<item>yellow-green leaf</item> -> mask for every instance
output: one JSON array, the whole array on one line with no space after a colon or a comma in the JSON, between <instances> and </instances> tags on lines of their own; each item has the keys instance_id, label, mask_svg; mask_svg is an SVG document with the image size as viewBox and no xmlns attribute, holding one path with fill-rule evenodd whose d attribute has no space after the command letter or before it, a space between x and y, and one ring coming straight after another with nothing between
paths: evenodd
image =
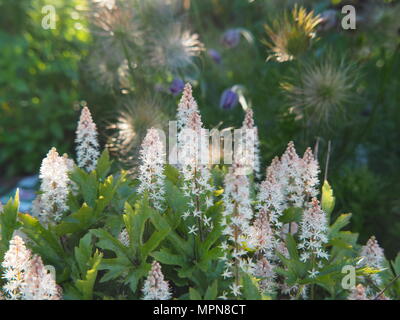
<instances>
[{"instance_id":1,"label":"yellow-green leaf","mask_svg":"<svg viewBox=\"0 0 400 320\"><path fill-rule=\"evenodd\" d=\"M330 185L327 180L325 180L322 189L321 206L323 211L325 211L328 216L329 217L333 210L335 205L335 198L333 195L333 191Z\"/></svg>"}]
</instances>

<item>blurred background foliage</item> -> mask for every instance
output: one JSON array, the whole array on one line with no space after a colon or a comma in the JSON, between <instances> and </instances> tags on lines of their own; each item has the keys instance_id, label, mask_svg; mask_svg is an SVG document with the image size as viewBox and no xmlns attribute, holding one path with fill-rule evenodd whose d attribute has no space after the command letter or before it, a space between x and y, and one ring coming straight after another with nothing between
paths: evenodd
<instances>
[{"instance_id":1,"label":"blurred background foliage","mask_svg":"<svg viewBox=\"0 0 400 320\"><path fill-rule=\"evenodd\" d=\"M0 5L1 18L0 23L0 142L1 149L0 156L0 164L2 175L9 177L35 172L40 162L47 150L49 145L58 145L63 152L69 151L73 143L72 131L75 127L75 118L74 105L81 97L79 90L79 62L86 53L89 35L77 21L76 10L77 1L1 0ZM48 4L54 5L57 11L57 28L53 30L46 30L42 28L41 23L43 17L42 7Z\"/></svg>"},{"instance_id":2,"label":"blurred background foliage","mask_svg":"<svg viewBox=\"0 0 400 320\"><path fill-rule=\"evenodd\" d=\"M209 128L239 127L244 118L243 108L253 107L260 136L263 167L275 156L282 153L289 140L294 140L300 153L308 146L318 145L318 155L322 170L333 186L340 211L353 212L352 230L360 233L360 241L365 242L372 234L376 235L389 257L394 258L400 238L400 152L399 141L400 109L400 50L400 1L368 0L340 1L336 0L83 0L0 0L0 179L4 181L37 172L41 160L51 145L72 154L74 131L80 105L88 103L99 127L102 141L126 169L133 167L137 158L137 147L146 129L151 126L164 127L173 116L184 81L192 82L205 125ZM272 26L293 9L295 4L321 15L324 19L316 28L316 36L303 52L290 61L281 62L269 57L272 53L266 43L272 42L264 26ZM304 91L308 83L322 83L320 79L328 81L323 97L338 97L333 89L346 93L338 104L316 105L306 109L301 102L310 92ZM357 14L357 30L343 30L341 7L346 4L354 4ZM42 7L48 4L55 5L58 25L54 31L41 28ZM329 87L328 69L340 76L334 87ZM328 173L324 172L329 140L332 144ZM308 110L317 115L327 112L327 117L312 117Z\"/></svg>"}]
</instances>

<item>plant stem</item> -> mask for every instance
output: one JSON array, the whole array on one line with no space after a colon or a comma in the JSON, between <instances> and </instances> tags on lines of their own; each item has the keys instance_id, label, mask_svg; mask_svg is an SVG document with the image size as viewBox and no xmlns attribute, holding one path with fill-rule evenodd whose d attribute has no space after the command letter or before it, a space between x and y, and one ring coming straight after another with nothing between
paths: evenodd
<instances>
[{"instance_id":1,"label":"plant stem","mask_svg":"<svg viewBox=\"0 0 400 320\"><path fill-rule=\"evenodd\" d=\"M374 299L374 300L378 300L379 297L392 285L400 278L400 274L396 276L384 289L380 291Z\"/></svg>"}]
</instances>

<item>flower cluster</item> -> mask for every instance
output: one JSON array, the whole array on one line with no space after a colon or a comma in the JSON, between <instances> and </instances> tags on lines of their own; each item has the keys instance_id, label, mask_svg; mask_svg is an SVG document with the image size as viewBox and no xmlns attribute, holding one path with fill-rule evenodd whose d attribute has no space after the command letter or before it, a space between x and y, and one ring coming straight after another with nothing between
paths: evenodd
<instances>
[{"instance_id":1,"label":"flower cluster","mask_svg":"<svg viewBox=\"0 0 400 320\"><path fill-rule=\"evenodd\" d=\"M261 213L263 212L267 214L270 222L274 227L276 231L282 228L282 224L279 220L279 218L282 214L284 207L284 195L283 195L280 183L279 184L280 164L279 160L276 156L272 161L271 165L267 168L266 173L266 178L260 185L259 192L257 196L257 204L256 209Z\"/></svg>"},{"instance_id":2,"label":"flower cluster","mask_svg":"<svg viewBox=\"0 0 400 320\"><path fill-rule=\"evenodd\" d=\"M7 299L18 300L18 299L27 300L57 300L61 299L61 288L56 283L52 276L45 267L40 257L36 255L32 256L31 251L27 249L23 240L18 236L14 236L10 243L9 248L4 257L2 265L4 272L2 277L7 281L3 288Z\"/></svg>"},{"instance_id":3,"label":"flower cluster","mask_svg":"<svg viewBox=\"0 0 400 320\"><path fill-rule=\"evenodd\" d=\"M310 208L309 208L304 211L300 227L301 232L299 238L301 241L298 246L302 251L300 259L303 263L311 259L314 264L316 258L328 259L328 253L325 251L324 246L328 241L327 232L328 224L325 212L321 208L317 199L313 197ZM313 264L313 270L310 271L310 277L316 277L318 274L317 268ZM322 267L319 263L317 267Z\"/></svg>"},{"instance_id":4,"label":"flower cluster","mask_svg":"<svg viewBox=\"0 0 400 320\"><path fill-rule=\"evenodd\" d=\"M24 241L18 236L15 236L10 242L9 249L5 254L4 259L2 263L2 267L4 271L2 278L8 282L2 287L9 299L16 300L22 297L22 291L24 287L25 274L29 266L31 258L31 254L30 250L26 248Z\"/></svg>"},{"instance_id":5,"label":"flower cluster","mask_svg":"<svg viewBox=\"0 0 400 320\"><path fill-rule=\"evenodd\" d=\"M285 199L285 207L298 207L302 208L304 205L304 188L302 178L302 160L298 155L295 149L294 143L291 141L288 146L281 158L280 165L280 170L279 177L281 185Z\"/></svg>"},{"instance_id":6,"label":"flower cluster","mask_svg":"<svg viewBox=\"0 0 400 320\"><path fill-rule=\"evenodd\" d=\"M258 129L255 125L253 115L253 111L250 107L246 111L246 113L241 130L241 137L240 141L239 146L236 146L235 155L238 162L248 169L249 173L253 173L253 171L258 179L260 176L260 154L259 146Z\"/></svg>"},{"instance_id":7,"label":"flower cluster","mask_svg":"<svg viewBox=\"0 0 400 320\"><path fill-rule=\"evenodd\" d=\"M274 272L275 265L270 262L269 260L264 257L261 257L257 262L254 271L254 276L260 279L261 279L259 285L262 292L271 292L275 290L276 286L276 279L277 275L275 271Z\"/></svg>"},{"instance_id":8,"label":"flower cluster","mask_svg":"<svg viewBox=\"0 0 400 320\"><path fill-rule=\"evenodd\" d=\"M183 90L182 96L178 105L177 116L177 124L178 130L181 130L188 122L190 115L195 112L198 112L198 107L197 103L194 98L192 92L192 87L190 83L186 83Z\"/></svg>"},{"instance_id":9,"label":"flower cluster","mask_svg":"<svg viewBox=\"0 0 400 320\"><path fill-rule=\"evenodd\" d=\"M311 148L307 148L302 159L297 154L293 141L289 141L287 148L280 159L276 157L267 170L267 178L270 177L275 185L273 188L279 192L283 198L282 207L283 210L290 207L306 208L312 198L317 196L319 192L318 189L319 181L318 176L320 171L318 163L313 154Z\"/></svg>"},{"instance_id":10,"label":"flower cluster","mask_svg":"<svg viewBox=\"0 0 400 320\"><path fill-rule=\"evenodd\" d=\"M255 250L269 258L273 258L273 250L275 249L277 240L275 237L276 229L272 229L270 217L266 211L262 210L257 213L257 216L253 223L250 227L250 232L251 236L247 239L247 246L252 249Z\"/></svg>"},{"instance_id":11,"label":"flower cluster","mask_svg":"<svg viewBox=\"0 0 400 320\"><path fill-rule=\"evenodd\" d=\"M211 178L211 174L207 165L208 153L208 137L204 129L197 104L192 95L191 84L186 84L184 90L181 100L178 106L177 118L178 128L178 152L179 166L183 181L182 189L188 200L188 210L181 215L185 220L190 217L194 217L197 224L192 224L189 228L189 234L195 235L199 232L201 237L205 228L212 229L211 219L205 215L205 211L214 204L211 193L213 188L210 182Z\"/></svg>"},{"instance_id":12,"label":"flower cluster","mask_svg":"<svg viewBox=\"0 0 400 320\"><path fill-rule=\"evenodd\" d=\"M274 277L263 277L260 266L267 266L273 269L279 262L278 253L288 258L288 253L285 244L285 239L288 232L295 234L300 230L300 242L299 247L302 251L301 258L303 262L313 255L317 258L327 258L327 253L323 250L323 246L327 241L327 222L325 213L321 209L318 202L314 197L318 195L319 173L319 166L310 148L307 149L302 159L297 154L293 142L289 142L288 146L281 158L275 157L266 171L266 178L259 186L256 205L256 218L250 227L251 231L247 243L256 253L256 267L253 271L253 275L259 278L267 285L263 286L264 290L271 290L279 288L283 294L296 294L300 288L296 286L289 287L279 283L274 283ZM300 227L294 222L285 225L279 220L285 210L292 207L297 207L304 210ZM309 271L313 278L319 273L313 263L313 269ZM305 297L307 287L302 287L300 294Z\"/></svg>"},{"instance_id":13,"label":"flower cluster","mask_svg":"<svg viewBox=\"0 0 400 320\"><path fill-rule=\"evenodd\" d=\"M25 285L23 291L23 300L60 300L62 292L60 287L56 284L55 280L50 272L45 267L40 256L34 255L31 260L29 267L26 272L25 277Z\"/></svg>"},{"instance_id":14,"label":"flower cluster","mask_svg":"<svg viewBox=\"0 0 400 320\"><path fill-rule=\"evenodd\" d=\"M151 127L148 131L143 141L140 156L141 164L139 167L139 176L140 184L138 190L139 193L147 192L154 208L161 211L165 192L164 187L165 177L164 173L165 155L164 145L161 140L159 132L155 129Z\"/></svg>"},{"instance_id":15,"label":"flower cluster","mask_svg":"<svg viewBox=\"0 0 400 320\"><path fill-rule=\"evenodd\" d=\"M227 236L229 242L224 242L221 247L225 253L221 258L225 263L225 270L223 274L224 279L234 277L234 281L230 287L231 293L234 297L241 295L241 287L239 274L241 270L248 271L253 267L244 257L246 253L244 246L251 233L250 223L253 216L253 213L251 205L250 184L248 176L243 174L243 168L239 163L234 162L226 176L224 182L225 189L223 197L224 206L223 217L221 223L223 230L223 234ZM253 241L255 243L258 239Z\"/></svg>"},{"instance_id":16,"label":"flower cluster","mask_svg":"<svg viewBox=\"0 0 400 320\"><path fill-rule=\"evenodd\" d=\"M379 269L384 269L383 265L385 258L383 249L379 245L374 235L367 241L366 245L361 248L360 255L362 257L365 259L364 261L366 265L372 268ZM371 277L375 284L379 286L382 282L379 274L373 274ZM369 289L371 288L366 288Z\"/></svg>"},{"instance_id":17,"label":"flower cluster","mask_svg":"<svg viewBox=\"0 0 400 320\"><path fill-rule=\"evenodd\" d=\"M143 295L143 300L168 300L171 298L171 294L168 282L164 280L164 276L161 270L160 264L156 260L152 264L151 269L146 280L145 279L144 285L142 289Z\"/></svg>"},{"instance_id":18,"label":"flower cluster","mask_svg":"<svg viewBox=\"0 0 400 320\"><path fill-rule=\"evenodd\" d=\"M318 173L319 175L319 166L318 162L315 158L310 147L308 147L305 152L302 161L302 173L301 177L304 188L303 194L305 197L305 202L312 198L317 196L319 192L317 188L319 184Z\"/></svg>"},{"instance_id":19,"label":"flower cluster","mask_svg":"<svg viewBox=\"0 0 400 320\"><path fill-rule=\"evenodd\" d=\"M41 165L39 178L41 179L41 186L40 188L41 192L40 199L37 200L37 204L40 208L38 213L40 218L45 222L57 222L61 220L64 212L68 210L67 200L69 191L69 187L71 184L68 174L70 164L67 162L65 157L60 157L55 148L52 148L43 160Z\"/></svg>"},{"instance_id":20,"label":"flower cluster","mask_svg":"<svg viewBox=\"0 0 400 320\"><path fill-rule=\"evenodd\" d=\"M97 132L96 125L93 121L89 108L85 106L82 110L76 133L76 147L77 159L78 167L82 168L89 172L95 169L97 160L99 156L99 144L97 138Z\"/></svg>"}]
</instances>

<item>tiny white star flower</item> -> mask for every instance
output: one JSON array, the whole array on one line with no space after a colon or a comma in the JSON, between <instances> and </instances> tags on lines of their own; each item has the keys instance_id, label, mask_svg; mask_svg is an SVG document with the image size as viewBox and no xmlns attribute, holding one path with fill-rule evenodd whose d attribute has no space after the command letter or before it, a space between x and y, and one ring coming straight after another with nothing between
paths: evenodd
<instances>
[{"instance_id":1,"label":"tiny white star flower","mask_svg":"<svg viewBox=\"0 0 400 320\"><path fill-rule=\"evenodd\" d=\"M191 234L196 235L198 230L197 226L193 225L194 226L189 227L189 229L188 233Z\"/></svg>"},{"instance_id":2,"label":"tiny white star flower","mask_svg":"<svg viewBox=\"0 0 400 320\"><path fill-rule=\"evenodd\" d=\"M212 221L211 217L204 217L203 220L204 225L207 226L211 226L211 219Z\"/></svg>"},{"instance_id":3,"label":"tiny white star flower","mask_svg":"<svg viewBox=\"0 0 400 320\"><path fill-rule=\"evenodd\" d=\"M221 243L220 248L225 251L226 250L228 250L229 246L227 242L225 241Z\"/></svg>"},{"instance_id":4,"label":"tiny white star flower","mask_svg":"<svg viewBox=\"0 0 400 320\"><path fill-rule=\"evenodd\" d=\"M312 270L307 272L310 274L310 278L316 278L319 273L320 272L314 269L312 269Z\"/></svg>"},{"instance_id":5,"label":"tiny white star flower","mask_svg":"<svg viewBox=\"0 0 400 320\"><path fill-rule=\"evenodd\" d=\"M193 213L193 217L200 217L201 215L201 211L197 210L194 210Z\"/></svg>"},{"instance_id":6,"label":"tiny white star flower","mask_svg":"<svg viewBox=\"0 0 400 320\"><path fill-rule=\"evenodd\" d=\"M228 269L226 269L223 273L222 275L224 279L232 277L233 273Z\"/></svg>"},{"instance_id":7,"label":"tiny white star flower","mask_svg":"<svg viewBox=\"0 0 400 320\"><path fill-rule=\"evenodd\" d=\"M235 297L240 295L241 294L241 290L240 290L242 287L242 285L238 285L234 283L229 286L229 289L230 287L232 293Z\"/></svg>"},{"instance_id":8,"label":"tiny white star flower","mask_svg":"<svg viewBox=\"0 0 400 320\"><path fill-rule=\"evenodd\" d=\"M213 206L213 201L212 197L206 197L205 204L206 202L206 207L208 208L212 206Z\"/></svg>"},{"instance_id":9,"label":"tiny white star flower","mask_svg":"<svg viewBox=\"0 0 400 320\"><path fill-rule=\"evenodd\" d=\"M188 211L184 212L181 216L185 221L190 215L190 212Z\"/></svg>"}]
</instances>

